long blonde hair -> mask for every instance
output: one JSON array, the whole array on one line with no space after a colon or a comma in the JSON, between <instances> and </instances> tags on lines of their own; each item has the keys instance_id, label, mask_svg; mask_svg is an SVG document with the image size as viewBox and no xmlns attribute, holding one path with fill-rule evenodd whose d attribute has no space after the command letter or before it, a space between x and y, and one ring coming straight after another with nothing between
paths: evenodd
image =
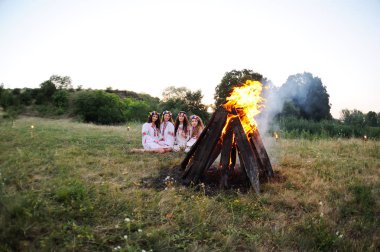
<instances>
[{"instance_id":1,"label":"long blonde hair","mask_svg":"<svg viewBox=\"0 0 380 252\"><path fill-rule=\"evenodd\" d=\"M190 124L192 120L195 119L197 120L197 125L194 129L193 127L192 136L190 137L196 137L198 138L200 134L203 130L204 129L204 125L202 120L199 116L195 115L191 115L193 116L190 116Z\"/></svg>"},{"instance_id":2,"label":"long blonde hair","mask_svg":"<svg viewBox=\"0 0 380 252\"><path fill-rule=\"evenodd\" d=\"M171 122L174 126L174 122L172 117L172 113L170 111L166 110L162 112L161 123L161 124L164 123L164 118L165 114L169 114L170 116L169 122Z\"/></svg>"}]
</instances>

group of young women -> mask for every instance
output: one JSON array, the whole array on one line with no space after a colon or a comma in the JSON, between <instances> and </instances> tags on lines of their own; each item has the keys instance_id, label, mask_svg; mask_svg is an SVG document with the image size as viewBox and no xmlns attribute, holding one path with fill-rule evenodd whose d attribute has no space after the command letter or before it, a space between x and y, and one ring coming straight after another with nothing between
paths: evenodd
<instances>
[{"instance_id":1,"label":"group of young women","mask_svg":"<svg viewBox=\"0 0 380 252\"><path fill-rule=\"evenodd\" d=\"M133 151L150 152L158 152L160 153L174 151L183 151L188 152L193 144L196 142L204 128L203 122L199 116L195 115L190 116L190 123L187 117L186 112L182 111L179 112L174 123L173 121L171 111L166 111L162 112L161 121L159 112L154 111L149 113L148 122L143 124L142 131L142 141L143 149L133 149Z\"/></svg>"}]
</instances>

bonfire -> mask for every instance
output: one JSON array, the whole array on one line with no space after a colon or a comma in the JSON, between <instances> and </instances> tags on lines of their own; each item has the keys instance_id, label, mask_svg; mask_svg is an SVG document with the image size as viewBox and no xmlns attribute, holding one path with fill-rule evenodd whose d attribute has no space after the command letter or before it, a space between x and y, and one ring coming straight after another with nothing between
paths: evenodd
<instances>
[{"instance_id":1,"label":"bonfire","mask_svg":"<svg viewBox=\"0 0 380 252\"><path fill-rule=\"evenodd\" d=\"M225 103L216 110L209 122L196 143L192 147L183 161L180 166L184 169L183 177L185 184L198 183L204 179L209 169L220 154L220 161L217 169L221 175L219 183L221 187L228 187L230 180L238 174L246 179L258 194L260 190L260 181L262 182L273 176L273 170L267 153L258 130L257 124L254 118L260 113L260 109L263 105L264 100L261 96L263 85L257 81L248 81L240 87L235 87ZM236 166L236 160L238 156L240 162L239 171Z\"/></svg>"}]
</instances>

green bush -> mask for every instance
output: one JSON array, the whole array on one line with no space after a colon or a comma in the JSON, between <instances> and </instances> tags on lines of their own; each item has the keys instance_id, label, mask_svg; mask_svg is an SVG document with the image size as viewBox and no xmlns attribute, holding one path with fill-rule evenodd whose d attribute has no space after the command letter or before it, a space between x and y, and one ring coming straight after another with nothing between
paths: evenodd
<instances>
[{"instance_id":1,"label":"green bush","mask_svg":"<svg viewBox=\"0 0 380 252\"><path fill-rule=\"evenodd\" d=\"M40 88L37 93L36 98L36 104L42 104L47 103L52 101L52 98L57 89L54 83L50 81L46 81L40 84Z\"/></svg>"},{"instance_id":2,"label":"green bush","mask_svg":"<svg viewBox=\"0 0 380 252\"><path fill-rule=\"evenodd\" d=\"M86 122L92 122L102 124L112 124L124 122L126 121L126 112L125 107L120 97L114 94L107 93L103 91L79 91L74 100L74 113L82 118Z\"/></svg>"},{"instance_id":3,"label":"green bush","mask_svg":"<svg viewBox=\"0 0 380 252\"><path fill-rule=\"evenodd\" d=\"M2 90L1 94L0 95L0 106L4 108L4 110L7 110L8 107L13 106L17 103L15 100L15 96L8 90Z\"/></svg>"},{"instance_id":4,"label":"green bush","mask_svg":"<svg viewBox=\"0 0 380 252\"><path fill-rule=\"evenodd\" d=\"M27 88L21 92L20 97L21 104L25 105L27 106L32 104L32 89Z\"/></svg>"},{"instance_id":5,"label":"green bush","mask_svg":"<svg viewBox=\"0 0 380 252\"><path fill-rule=\"evenodd\" d=\"M55 92L52 98L54 106L58 107L59 108L67 108L68 106L69 96L69 92L65 90L57 90L59 91Z\"/></svg>"},{"instance_id":6,"label":"green bush","mask_svg":"<svg viewBox=\"0 0 380 252\"><path fill-rule=\"evenodd\" d=\"M19 106L11 106L7 108L6 113L3 117L6 118L13 119L17 118L20 113L22 112L22 108Z\"/></svg>"},{"instance_id":7,"label":"green bush","mask_svg":"<svg viewBox=\"0 0 380 252\"><path fill-rule=\"evenodd\" d=\"M141 122L146 121L149 111L151 111L152 110L150 106L145 101L137 100L130 98L126 98L124 101L126 109L126 117L128 121L139 121Z\"/></svg>"}]
</instances>

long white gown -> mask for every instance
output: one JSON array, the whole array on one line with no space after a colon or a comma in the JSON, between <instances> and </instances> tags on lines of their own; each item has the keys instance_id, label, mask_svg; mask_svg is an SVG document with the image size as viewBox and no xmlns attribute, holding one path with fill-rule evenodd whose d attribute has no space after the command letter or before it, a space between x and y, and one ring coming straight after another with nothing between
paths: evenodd
<instances>
[{"instance_id":1,"label":"long white gown","mask_svg":"<svg viewBox=\"0 0 380 252\"><path fill-rule=\"evenodd\" d=\"M159 144L160 135L161 135L159 130L154 124L154 128L152 125L152 123L144 123L142 129L142 144L145 150L146 149L156 149L163 148L163 146Z\"/></svg>"},{"instance_id":2,"label":"long white gown","mask_svg":"<svg viewBox=\"0 0 380 252\"><path fill-rule=\"evenodd\" d=\"M186 148L186 144L187 142L190 138L190 128L188 125L187 130L185 137L182 136L182 132L184 132L183 128L183 124L180 124L177 130L175 140L175 144L173 148L174 151L180 151L182 148L183 150Z\"/></svg>"},{"instance_id":3,"label":"long white gown","mask_svg":"<svg viewBox=\"0 0 380 252\"><path fill-rule=\"evenodd\" d=\"M193 133L194 129L192 127L191 131L190 136L192 136L188 141L187 140L185 152L188 152L192 146L198 139L202 132L202 130L198 132L198 134L193 136Z\"/></svg>"},{"instance_id":4,"label":"long white gown","mask_svg":"<svg viewBox=\"0 0 380 252\"><path fill-rule=\"evenodd\" d=\"M160 141L159 143L166 146L167 147L173 148L175 140L174 131L175 130L174 126L172 122L168 121L169 122L163 122L160 127L161 137Z\"/></svg>"}]
</instances>

